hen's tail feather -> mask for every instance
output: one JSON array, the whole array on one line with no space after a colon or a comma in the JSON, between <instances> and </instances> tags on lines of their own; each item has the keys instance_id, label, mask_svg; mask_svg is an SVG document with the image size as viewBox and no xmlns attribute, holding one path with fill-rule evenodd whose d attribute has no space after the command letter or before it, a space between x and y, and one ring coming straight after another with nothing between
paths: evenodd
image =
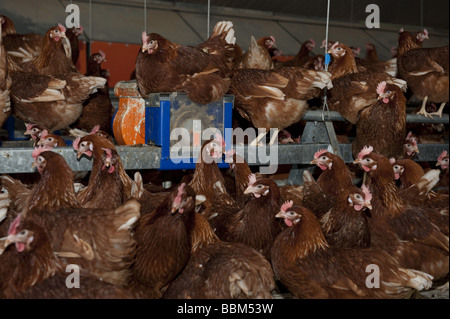
<instances>
[{"instance_id":1,"label":"hen's tail feather","mask_svg":"<svg viewBox=\"0 0 450 319\"><path fill-rule=\"evenodd\" d=\"M1 185L5 188L8 194L8 197L15 206L20 210L24 209L25 202L27 198L31 191L20 181L14 179L7 175L0 176L0 181Z\"/></svg>"},{"instance_id":2,"label":"hen's tail feather","mask_svg":"<svg viewBox=\"0 0 450 319\"><path fill-rule=\"evenodd\" d=\"M314 87L316 87L322 89L325 87L327 87L327 89L331 89L333 87L331 79L331 75L329 72L325 71L312 71L315 73L314 76L314 82L312 83Z\"/></svg>"},{"instance_id":3,"label":"hen's tail feather","mask_svg":"<svg viewBox=\"0 0 450 319\"><path fill-rule=\"evenodd\" d=\"M306 182L315 182L315 181L312 175L308 170L304 170L303 173L303 181Z\"/></svg>"},{"instance_id":4,"label":"hen's tail feather","mask_svg":"<svg viewBox=\"0 0 450 319\"><path fill-rule=\"evenodd\" d=\"M415 185L419 188L420 194L420 195L424 195L427 194L436 186L440 179L440 170L436 169L431 169L433 170L430 170L422 176L422 178Z\"/></svg>"},{"instance_id":5,"label":"hen's tail feather","mask_svg":"<svg viewBox=\"0 0 450 319\"><path fill-rule=\"evenodd\" d=\"M393 78L387 81L387 82L391 84L393 84L397 86L404 92L406 92L407 88L407 82L401 79L397 78Z\"/></svg>"},{"instance_id":6,"label":"hen's tail feather","mask_svg":"<svg viewBox=\"0 0 450 319\"><path fill-rule=\"evenodd\" d=\"M60 101L65 100L65 95L59 90L47 88L40 95L32 98L26 99L21 99L20 102L26 103L41 102L45 102Z\"/></svg>"},{"instance_id":7,"label":"hen's tail feather","mask_svg":"<svg viewBox=\"0 0 450 319\"><path fill-rule=\"evenodd\" d=\"M396 77L397 75L397 58L392 58L386 62L385 71L387 73L393 77Z\"/></svg>"},{"instance_id":8,"label":"hen's tail feather","mask_svg":"<svg viewBox=\"0 0 450 319\"><path fill-rule=\"evenodd\" d=\"M136 172L134 175L134 181L131 190L131 195L132 197L137 199L141 198L142 195L144 191L144 188L142 176L139 172Z\"/></svg>"},{"instance_id":9,"label":"hen's tail feather","mask_svg":"<svg viewBox=\"0 0 450 319\"><path fill-rule=\"evenodd\" d=\"M140 217L140 204L136 200L132 199L115 209L114 213L116 216L120 216L120 218L114 219L116 226L117 231L122 230L129 230Z\"/></svg>"},{"instance_id":10,"label":"hen's tail feather","mask_svg":"<svg viewBox=\"0 0 450 319\"><path fill-rule=\"evenodd\" d=\"M403 269L404 272L408 275L409 279L408 283L407 281L407 286L408 286L415 289L419 291L426 290L430 289L432 285L433 276L430 275L424 272L412 269Z\"/></svg>"},{"instance_id":11,"label":"hen's tail feather","mask_svg":"<svg viewBox=\"0 0 450 319\"><path fill-rule=\"evenodd\" d=\"M235 35L234 37L235 32L233 28L233 23L230 21L219 21L215 26L211 35L209 39L211 39L215 37L220 36L224 33L226 33L225 40L228 44L235 44L236 40Z\"/></svg>"}]
</instances>

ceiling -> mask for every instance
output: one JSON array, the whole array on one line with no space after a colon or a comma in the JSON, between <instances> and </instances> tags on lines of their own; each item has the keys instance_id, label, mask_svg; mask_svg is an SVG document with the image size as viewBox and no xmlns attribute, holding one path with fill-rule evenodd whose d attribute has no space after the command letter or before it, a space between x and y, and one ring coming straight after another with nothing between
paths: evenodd
<instances>
[{"instance_id":1,"label":"ceiling","mask_svg":"<svg viewBox=\"0 0 450 319\"><path fill-rule=\"evenodd\" d=\"M449 29L449 0L397 0L393 1L383 0L330 0L330 20L351 22L364 21L368 15L365 11L368 4L375 4L379 6L381 23L386 23L421 26L445 29ZM307 17L326 18L327 14L327 6L328 0L300 1L296 0L285 0L281 1L267 0L210 0L210 5L216 7L226 7L255 10L272 12L278 14L296 15ZM207 6L209 0L185 0L177 1L163 0L157 2L192 4L203 6Z\"/></svg>"},{"instance_id":2,"label":"ceiling","mask_svg":"<svg viewBox=\"0 0 450 319\"><path fill-rule=\"evenodd\" d=\"M251 36L259 37L273 35L279 47L284 55L295 55L303 41L312 38L318 43L313 53L321 53L320 44L325 37L326 27L327 0L302 1L294 0L275 1L271 0L210 0L210 21L208 30L207 9L208 0L185 0L179 1L155 0L0 0L0 12L12 18L19 33L35 32L43 34L51 26L64 21L67 15L65 8L71 2L80 6L81 23L85 30L85 38L98 41L139 44L141 31L157 32L174 42L186 45L195 45L205 40L208 32L219 20L232 20L235 29L237 42L244 49L248 48ZM398 0L394 1L380 0L330 0L331 5L330 12L329 39L361 47L361 56L365 55L365 43L372 42L376 45L380 59L390 59L390 48L397 44L398 31L401 26L414 32L426 26L430 33L430 39L423 43L425 47L443 46L448 44L449 0ZM380 29L368 29L365 24L365 19L369 13L365 12L366 5L372 3L380 6Z\"/></svg>"}]
</instances>

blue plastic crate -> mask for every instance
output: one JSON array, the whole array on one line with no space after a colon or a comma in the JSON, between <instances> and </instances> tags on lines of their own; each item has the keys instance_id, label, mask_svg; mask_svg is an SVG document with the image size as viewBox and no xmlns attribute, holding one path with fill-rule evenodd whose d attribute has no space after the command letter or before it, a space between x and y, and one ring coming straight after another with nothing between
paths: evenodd
<instances>
[{"instance_id":1,"label":"blue plastic crate","mask_svg":"<svg viewBox=\"0 0 450 319\"><path fill-rule=\"evenodd\" d=\"M219 131L226 143L226 150L231 149L232 139L232 111L234 100L234 96L230 95L226 95L219 101L205 105L201 105L191 101L187 97L184 93L175 92L173 93L158 93L150 94L148 101L149 102L145 109L145 140L146 144L161 146L161 156L160 169L164 170L187 169L194 169L196 164L199 152L204 141L208 140L214 135L214 131ZM219 160L218 163L219 168L226 168L229 166L223 160ZM181 132L184 135L176 135Z\"/></svg>"}]
</instances>

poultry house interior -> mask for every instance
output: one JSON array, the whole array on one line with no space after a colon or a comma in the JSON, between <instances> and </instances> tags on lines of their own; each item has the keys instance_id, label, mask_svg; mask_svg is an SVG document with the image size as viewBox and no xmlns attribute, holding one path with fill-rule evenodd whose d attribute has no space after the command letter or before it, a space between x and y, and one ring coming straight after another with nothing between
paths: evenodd
<instances>
[{"instance_id":1,"label":"poultry house interior","mask_svg":"<svg viewBox=\"0 0 450 319\"><path fill-rule=\"evenodd\" d=\"M298 299L449 299L449 31L448 1L403 0L399 1L327 1L301 2L285 0L282 5L273 1L127 0L32 1L26 0L1 0L0 13L0 299L150 299L183 300L170 305L179 314L213 315L213 309L190 306L187 299L223 300L243 306L274 305L273 314L282 314L278 300L289 300L294 308ZM253 299L265 300L257 305Z\"/></svg>"}]
</instances>

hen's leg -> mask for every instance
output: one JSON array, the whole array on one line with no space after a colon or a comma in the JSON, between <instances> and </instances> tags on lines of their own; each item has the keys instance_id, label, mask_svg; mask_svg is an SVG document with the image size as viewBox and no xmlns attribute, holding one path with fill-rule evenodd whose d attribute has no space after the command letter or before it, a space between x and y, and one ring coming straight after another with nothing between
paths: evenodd
<instances>
[{"instance_id":1,"label":"hen's leg","mask_svg":"<svg viewBox=\"0 0 450 319\"><path fill-rule=\"evenodd\" d=\"M440 117L440 118L442 117L442 113L444 108L446 104L446 102L443 102L440 106L437 112L429 113L430 116L436 115Z\"/></svg>"},{"instance_id":2,"label":"hen's leg","mask_svg":"<svg viewBox=\"0 0 450 319\"><path fill-rule=\"evenodd\" d=\"M432 118L432 116L428 115L430 114L426 112L426 104L428 99L428 95L427 97L426 95L422 103L421 109L415 114L420 114L426 116L424 117L428 117Z\"/></svg>"}]
</instances>

